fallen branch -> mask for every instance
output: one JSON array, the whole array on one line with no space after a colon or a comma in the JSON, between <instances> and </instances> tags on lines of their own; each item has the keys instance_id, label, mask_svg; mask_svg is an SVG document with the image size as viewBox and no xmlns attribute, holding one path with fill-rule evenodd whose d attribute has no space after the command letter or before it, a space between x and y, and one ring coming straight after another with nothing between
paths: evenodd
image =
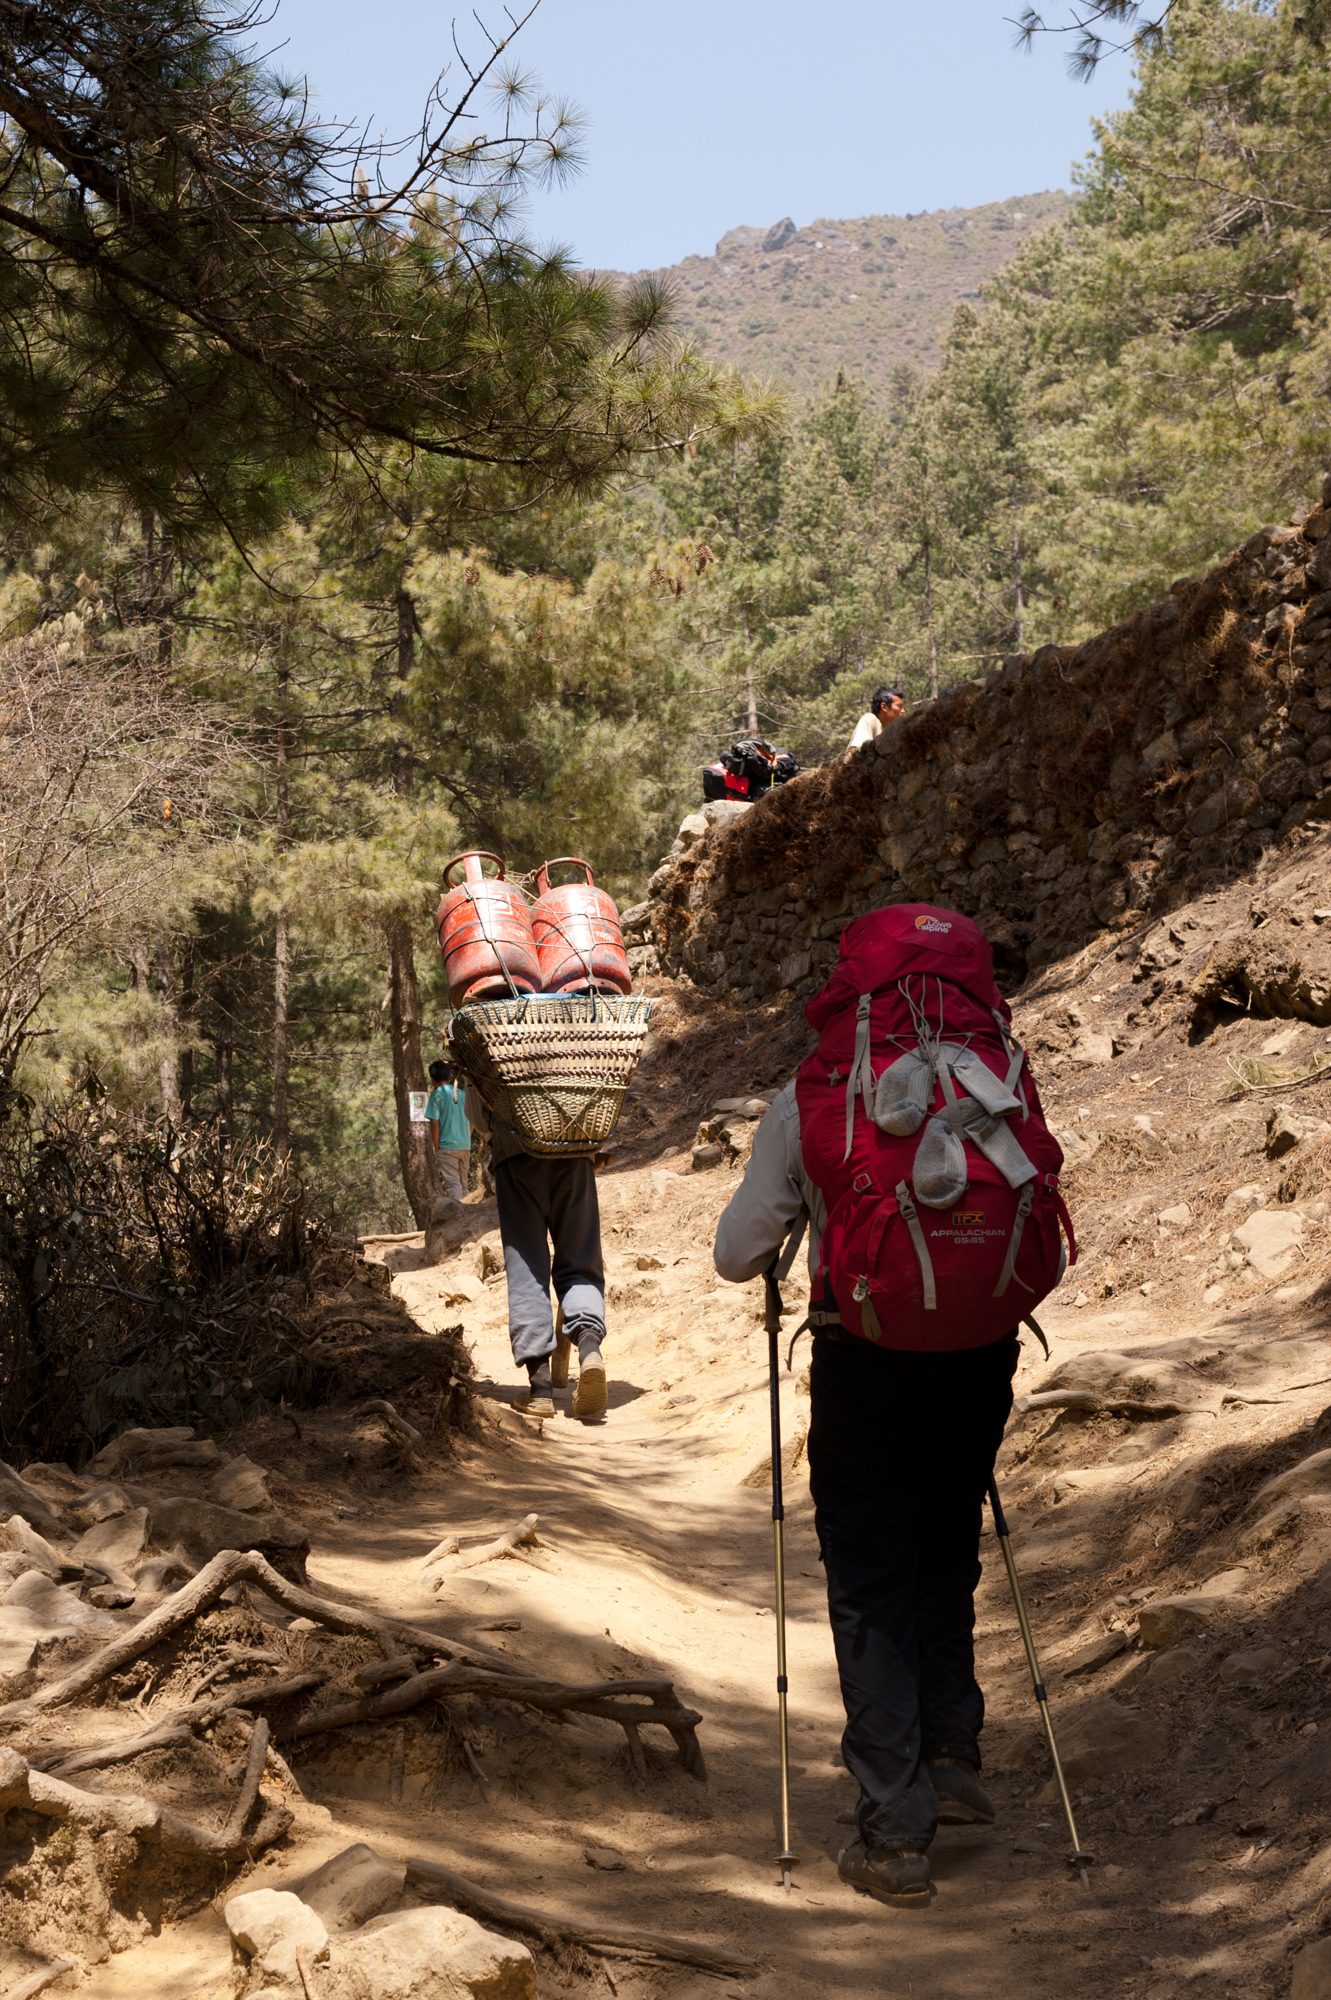
<instances>
[{"instance_id":1,"label":"fallen branch","mask_svg":"<svg viewBox=\"0 0 1331 2000\"><path fill-rule=\"evenodd\" d=\"M539 1545L536 1532L539 1516L531 1512L514 1527L490 1541L465 1551L458 1550L455 1537L442 1544L426 1559L425 1568L444 1576L449 1576L481 1565L489 1560L506 1557L529 1560L522 1551Z\"/></svg>"},{"instance_id":2,"label":"fallen branch","mask_svg":"<svg viewBox=\"0 0 1331 2000\"><path fill-rule=\"evenodd\" d=\"M648 1963L676 1963L728 1977L743 1977L757 1970L756 1961L718 1952L671 1935L641 1929L613 1927L551 1916L535 1908L498 1895L443 1866L420 1859L407 1860L407 1881L416 1889L436 1894L438 1898L475 1916L558 1946L573 1944L596 1953Z\"/></svg>"},{"instance_id":3,"label":"fallen branch","mask_svg":"<svg viewBox=\"0 0 1331 2000\"><path fill-rule=\"evenodd\" d=\"M429 1552L422 1565L422 1569L427 1571L432 1567L458 1554L461 1549L461 1538L454 1534L443 1539Z\"/></svg>"},{"instance_id":4,"label":"fallen branch","mask_svg":"<svg viewBox=\"0 0 1331 2000\"><path fill-rule=\"evenodd\" d=\"M219 1552L194 1578L134 1626L60 1678L18 1700L0 1706L0 1723L77 1699L212 1608L232 1587L248 1581L294 1614L311 1618L336 1632L368 1635L441 1658L461 1660L493 1673L505 1673L506 1665L442 1635L322 1599L282 1576L256 1550Z\"/></svg>"},{"instance_id":5,"label":"fallen branch","mask_svg":"<svg viewBox=\"0 0 1331 2000\"><path fill-rule=\"evenodd\" d=\"M639 1729L646 1723L657 1723L672 1736L685 1769L704 1780L705 1766L696 1731L703 1718L698 1712L682 1706L670 1681L609 1681L578 1685L528 1677L501 1676L453 1663L415 1675L379 1692L347 1699L302 1717L278 1731L283 1741L298 1740L346 1727L393 1718L427 1702L474 1694L511 1702L557 1715L576 1713L614 1722L627 1731L631 1752Z\"/></svg>"}]
</instances>

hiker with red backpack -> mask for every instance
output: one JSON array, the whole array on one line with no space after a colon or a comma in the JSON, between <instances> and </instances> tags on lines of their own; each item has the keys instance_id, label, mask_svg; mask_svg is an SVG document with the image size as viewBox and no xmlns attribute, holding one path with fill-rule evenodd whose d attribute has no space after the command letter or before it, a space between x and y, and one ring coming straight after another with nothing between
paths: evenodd
<instances>
[{"instance_id":1,"label":"hiker with red backpack","mask_svg":"<svg viewBox=\"0 0 1331 2000\"><path fill-rule=\"evenodd\" d=\"M842 1755L859 1788L855 1839L838 1858L842 1879L882 1901L917 1900L930 1894L928 1850L938 1823L992 1824L995 1811L979 1776L984 1701L974 1673L973 1629L982 1507L1012 1400L1020 1323L1059 1280L1072 1230L1057 1187L1062 1154L1047 1126L980 928L956 911L903 903L863 916L844 931L834 976L805 1010L819 1044L760 1124L743 1182L719 1222L714 1259L721 1277L740 1283L772 1270L786 1243L808 1222L812 1328L810 1478L846 1719Z\"/></svg>"}]
</instances>

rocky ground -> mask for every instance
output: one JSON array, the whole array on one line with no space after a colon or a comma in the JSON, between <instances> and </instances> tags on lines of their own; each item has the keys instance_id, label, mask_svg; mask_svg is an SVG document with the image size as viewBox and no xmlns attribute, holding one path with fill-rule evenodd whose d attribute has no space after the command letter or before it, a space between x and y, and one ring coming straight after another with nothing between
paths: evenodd
<instances>
[{"instance_id":1,"label":"rocky ground","mask_svg":"<svg viewBox=\"0 0 1331 2000\"><path fill-rule=\"evenodd\" d=\"M836 1757L839 1707L802 1466L805 1356L782 1384L788 1482L795 1887L784 1893L774 1868L776 1791L765 1358L758 1289L722 1286L709 1269L711 1231L746 1157L758 1111L804 1047L802 1023L782 1008L734 1012L663 985L655 1041L602 1185L611 1286L611 1408L604 1425L526 1424L514 1411L493 1210L470 1205L435 1264L416 1240L367 1246L420 1328L460 1327L474 1362L479 1418L446 1459L429 1439L443 1380L222 1439L129 1438L78 1479L53 1467L4 1477L7 1594L0 1608L6 1867L0 1894L0 1996L79 1990L100 2000L429 1995L875 1995L957 2000L977 1992L1062 2000L1080 1985L1142 2000L1331 1994L1331 1786L1331 1284L1330 894L1324 840L1287 851L1260 876L1049 967L1016 1003L1052 1122L1064 1134L1082 1257L1045 1316L1053 1359L1028 1344L1000 1470L1085 1842L1097 1856L1088 1893L1074 1876L996 1545L987 1539L978 1633L997 1828L941 1834L929 1910L888 1911L845 1890L834 1870L851 1790ZM262 1548L268 1566L71 1695L50 1692L208 1575L227 1542ZM158 1818L125 1820L127 1798L152 1803ZM640 1702L675 1721L644 1727Z\"/></svg>"}]
</instances>

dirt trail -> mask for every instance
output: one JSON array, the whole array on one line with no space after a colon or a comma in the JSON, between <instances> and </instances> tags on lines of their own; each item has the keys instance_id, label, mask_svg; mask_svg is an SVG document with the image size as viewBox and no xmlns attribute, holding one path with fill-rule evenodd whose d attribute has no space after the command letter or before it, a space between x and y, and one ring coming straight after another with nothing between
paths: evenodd
<instances>
[{"instance_id":1,"label":"dirt trail","mask_svg":"<svg viewBox=\"0 0 1331 2000\"><path fill-rule=\"evenodd\" d=\"M760 1962L745 1991L770 1996L1065 1996L1089 1976L1105 1991L1163 1996L1207 1962L1216 1994L1232 1991L1214 1952L1217 1887L1209 1858L1199 1855L1162 1886L1150 1845L1088 1806L1088 1834L1103 1858L1088 1897L1064 1868L1065 1839L1035 1734L1010 1602L991 1540L979 1616L980 1671L991 1696L990 1751L1001 1824L988 1834L943 1830L935 1850L937 1896L927 1913L886 1911L841 1886L833 1863L853 1791L837 1757L840 1712L805 1480L797 1463L790 1482L788 1542L796 1888L787 1896L774 1871L776 1775L764 1348L757 1288L722 1288L707 1275L711 1225L731 1179L654 1171L610 1175L602 1187L611 1262L611 1412L604 1426L584 1427L564 1414L535 1432L507 1411L516 1386L503 1325L503 1283L475 1280L476 1244L440 1268L408 1249L391 1252L396 1287L426 1325L453 1319L462 1289L482 1392L499 1426L466 1463L353 1521L327 1521L317 1532L311 1576L408 1618L438 1613L451 1628L556 1674L582 1677L664 1671L702 1712L710 1782L701 1787L652 1746L646 1779L634 1781L615 1731L552 1753L541 1732L487 1801L463 1777L440 1797L426 1774L408 1777L401 1804L391 1803L383 1742L344 1751L302 1777L329 1812L325 1845L302 1846L299 1869L274 1857L251 1878L278 1887L351 1840L366 1838L387 1854L434 1857L499 1890L563 1913L672 1930ZM220 1921L211 1914L105 1969L93 1989L110 2000L151 1989L159 2000L206 2000L222 1992ZM457 1576L436 1600L421 1581L421 1560L445 1532L480 1541L530 1512L541 1516L535 1562L500 1558ZM1146 1308L1076 1320L1051 1313L1060 1355L1159 1333ZM739 1991L738 1983L613 1966L619 1996ZM799 1359L783 1387L784 1435L797 1441L808 1420ZM542 1993L592 1990L544 1960ZM624 1870L600 1873L583 1858L588 1845L618 1849ZM1065 1648L1068 1621L1043 1619L1051 1656ZM1048 1373L1039 1353L1023 1357L1019 1389ZM1030 1479L1009 1475L1020 1524ZM665 1269L643 1274L636 1261L665 1250ZM1041 1602L1041 1554L1035 1547L1031 1595ZM1146 1797L1152 1840L1160 1825Z\"/></svg>"},{"instance_id":2,"label":"dirt trail","mask_svg":"<svg viewBox=\"0 0 1331 2000\"><path fill-rule=\"evenodd\" d=\"M349 1508L310 1483L311 1579L570 1679L666 1674L702 1716L708 1783L687 1776L657 1735L637 1776L612 1725L478 1720L469 1745L479 1778L445 1727L352 1731L293 1760L308 1795L298 1854L274 1854L233 1887L289 1884L351 1840L433 1859L559 1915L666 1929L757 1961L746 1982L540 1955L541 1995L696 1996L884 1996L884 2000L1064 2000L1081 1989L1145 2000L1279 2000L1296 1950L1331 1925L1331 1651L1331 1350L1323 1276L1331 1201L1330 1083L1292 1084L1308 1131L1292 1155L1269 1156L1265 1096L1226 1104L1236 1072L1302 1078L1327 1036L1310 1021L1275 1030L1234 1003L1198 1043L1188 985L1226 927L1267 924L1262 910L1211 899L1109 954L1048 971L1018 1007L1018 1026L1038 1054L1045 1104L1070 1143L1069 1193L1087 1254L1045 1317L1054 1362L1027 1346L1016 1388L1093 1387L1097 1409L1017 1411L998 1466L1088 1844L1100 1859L1087 1895L1073 1876L1000 1560L986 1538L977 1650L990 1710L984 1750L1000 1823L988 1833L942 1830L934 1851L937 1892L927 1911L885 1910L843 1887L834 1870L853 1791L837 1757L841 1715L799 1441L807 1423L806 1347L783 1382L796 1887L787 1896L776 1877L776 1747L765 1355L760 1290L716 1281L709 1244L742 1162L689 1172L696 1117L725 1092L772 1083L790 1067L789 1022L665 1008L656 1061L645 1065L622 1163L601 1178L609 1284L611 1412L593 1429L561 1415L537 1430L516 1416L492 1207L467 1211L465 1243L438 1266L411 1245L383 1246L396 1290L423 1327L464 1326L476 1360L482 1433L460 1452ZM217 1909L98 1970L87 1989L103 2000L221 2000L233 1990ZM537 1513L539 1547L452 1575L436 1597L421 1572L426 1554L447 1534L477 1543ZM1303 1212L1303 1237L1272 1275L1245 1261L1233 1232L1261 1204L1272 1218ZM1141 1607L1179 1591L1209 1599L1170 1644L1143 1644ZM1298 1465L1300 1498L1263 1499L1263 1482ZM586 1849L617 1849L622 1868L589 1866Z\"/></svg>"}]
</instances>

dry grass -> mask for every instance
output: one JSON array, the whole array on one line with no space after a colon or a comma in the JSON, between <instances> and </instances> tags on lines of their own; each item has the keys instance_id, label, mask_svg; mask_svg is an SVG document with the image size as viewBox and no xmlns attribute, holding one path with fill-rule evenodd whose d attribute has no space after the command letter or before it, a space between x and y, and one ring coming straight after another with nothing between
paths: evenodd
<instances>
[{"instance_id":1,"label":"dry grass","mask_svg":"<svg viewBox=\"0 0 1331 2000\"><path fill-rule=\"evenodd\" d=\"M1293 1070L1283 1069L1260 1058L1247 1056L1226 1059L1233 1079L1223 1093L1225 1101L1239 1101L1253 1094L1273 1093L1296 1088L1331 1077L1331 1056L1318 1053Z\"/></svg>"}]
</instances>

